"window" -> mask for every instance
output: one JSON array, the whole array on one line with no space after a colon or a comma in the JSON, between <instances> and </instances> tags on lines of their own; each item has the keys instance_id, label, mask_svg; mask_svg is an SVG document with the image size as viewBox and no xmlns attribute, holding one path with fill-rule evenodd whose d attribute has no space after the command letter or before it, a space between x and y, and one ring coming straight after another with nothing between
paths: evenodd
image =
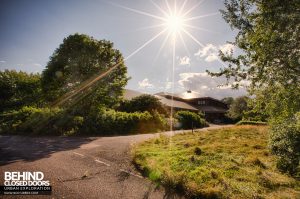
<instances>
[{"instance_id":1,"label":"window","mask_svg":"<svg viewBox=\"0 0 300 199\"><path fill-rule=\"evenodd\" d=\"M205 100L200 100L199 102L198 100L198 105L205 105Z\"/></svg>"}]
</instances>

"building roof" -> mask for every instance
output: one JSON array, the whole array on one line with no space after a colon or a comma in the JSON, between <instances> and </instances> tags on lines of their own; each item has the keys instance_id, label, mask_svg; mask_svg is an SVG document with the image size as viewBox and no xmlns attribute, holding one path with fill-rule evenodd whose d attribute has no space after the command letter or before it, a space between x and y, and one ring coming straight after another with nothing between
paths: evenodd
<instances>
[{"instance_id":1,"label":"building roof","mask_svg":"<svg viewBox=\"0 0 300 199\"><path fill-rule=\"evenodd\" d=\"M124 99L128 100L132 100L131 99L139 96L145 94L137 91L136 91L128 89L125 89L124 94L123 95Z\"/></svg>"},{"instance_id":2,"label":"building roof","mask_svg":"<svg viewBox=\"0 0 300 199\"><path fill-rule=\"evenodd\" d=\"M169 107L172 107L182 109L190 110L195 111L196 111L200 110L196 108L185 102L179 101L175 99L169 99L163 96L155 95L159 100L160 98L160 102L165 105Z\"/></svg>"},{"instance_id":3,"label":"building roof","mask_svg":"<svg viewBox=\"0 0 300 199\"><path fill-rule=\"evenodd\" d=\"M198 111L200 110L207 113L225 113L227 110L221 107L215 106L201 106L197 108L188 103L194 100L203 99L210 99L221 102L222 101L209 97L198 97L187 99L183 99L180 95L164 92L160 92L153 95L158 98L162 104L166 105L165 106L194 111ZM128 89L125 89L124 95L124 99L128 100L132 100L131 99L139 96L145 94L140 92ZM172 97L173 95L173 99L172 101Z\"/></svg>"}]
</instances>

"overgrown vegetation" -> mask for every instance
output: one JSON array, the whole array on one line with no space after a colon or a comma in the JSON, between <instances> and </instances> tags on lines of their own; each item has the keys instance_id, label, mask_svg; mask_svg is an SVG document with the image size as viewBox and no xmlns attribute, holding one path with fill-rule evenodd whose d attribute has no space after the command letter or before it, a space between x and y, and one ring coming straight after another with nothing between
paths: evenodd
<instances>
[{"instance_id":1,"label":"overgrown vegetation","mask_svg":"<svg viewBox=\"0 0 300 199\"><path fill-rule=\"evenodd\" d=\"M217 73L211 72L210 74L214 76L225 76L229 81L232 77L233 87L237 88L245 82L251 83L248 88L249 92L254 98L250 104L251 108L246 114L249 120L253 120L268 121L271 126L272 133L270 137L270 145L272 152L279 156L279 160L278 165L281 170L291 174L295 172L294 168L298 167L300 161L299 156L300 151L298 147L294 147L294 144L300 142L297 129L295 126L296 115L300 110L300 56L299 52L300 40L300 17L299 13L300 7L300 0L271 0L267 1L255 0L225 0L225 9L221 11L224 19L237 34L232 44L239 48L241 53L237 55L232 52L225 54L220 51L220 55L223 61L228 63L228 67L223 68Z\"/></svg>"},{"instance_id":2,"label":"overgrown vegetation","mask_svg":"<svg viewBox=\"0 0 300 199\"><path fill-rule=\"evenodd\" d=\"M299 112L288 120L285 118L281 120L276 119L272 125L272 131L270 135L270 143L271 149L273 153L279 155L279 160L277 164L278 168L283 171L286 171L293 175L297 175L299 171L300 151L300 112Z\"/></svg>"},{"instance_id":3,"label":"overgrown vegetation","mask_svg":"<svg viewBox=\"0 0 300 199\"><path fill-rule=\"evenodd\" d=\"M167 110L159 100L159 99L152 95L144 94L129 100L123 100L118 108L118 110L131 113L132 112L142 112L147 111L151 113L156 112L160 113L161 114L168 115L168 111Z\"/></svg>"},{"instance_id":4,"label":"overgrown vegetation","mask_svg":"<svg viewBox=\"0 0 300 199\"><path fill-rule=\"evenodd\" d=\"M207 127L208 125L204 118L204 115L200 113L196 113L188 111L179 111L175 114L175 118L177 119L178 125L175 127L178 129L185 129L200 128Z\"/></svg>"},{"instance_id":5,"label":"overgrown vegetation","mask_svg":"<svg viewBox=\"0 0 300 199\"><path fill-rule=\"evenodd\" d=\"M129 101L123 101L123 92L129 78L127 76L127 69L124 64L122 55L118 50L113 48L113 43L105 40L98 40L83 34L73 34L64 39L63 43L56 49L42 74L28 74L24 72L8 71L8 70L0 72L0 123L0 133L31 135L33 134L38 135L101 135L124 134L155 132L167 129L167 121L165 118L168 113L158 99L149 95L140 96ZM115 69L95 82L96 78L115 66Z\"/></svg>"},{"instance_id":6,"label":"overgrown vegetation","mask_svg":"<svg viewBox=\"0 0 300 199\"><path fill-rule=\"evenodd\" d=\"M38 74L30 74L23 72L18 72L14 70L9 71L8 69L4 71L0 71L0 112L18 109L23 106L30 105L39 105L42 101L41 90L41 86L40 82L41 76Z\"/></svg>"},{"instance_id":7,"label":"overgrown vegetation","mask_svg":"<svg viewBox=\"0 0 300 199\"><path fill-rule=\"evenodd\" d=\"M235 127L189 133L179 134L172 137L161 136L138 145L133 150L133 159L138 168L142 170L144 174L157 183L162 184L177 191L182 191L187 197L196 198L298 198L300 194L300 182L289 176L281 173L276 167L276 157L269 152L268 145L268 126L235 126Z\"/></svg>"},{"instance_id":8,"label":"overgrown vegetation","mask_svg":"<svg viewBox=\"0 0 300 199\"><path fill-rule=\"evenodd\" d=\"M240 125L267 125L267 123L266 122L256 121L246 120L242 120L237 123L235 124Z\"/></svg>"}]
</instances>

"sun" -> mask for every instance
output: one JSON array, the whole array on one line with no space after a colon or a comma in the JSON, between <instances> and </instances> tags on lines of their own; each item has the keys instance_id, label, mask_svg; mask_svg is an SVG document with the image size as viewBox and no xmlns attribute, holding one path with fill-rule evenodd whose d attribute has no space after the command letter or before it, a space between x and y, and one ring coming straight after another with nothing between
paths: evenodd
<instances>
[{"instance_id":1,"label":"sun","mask_svg":"<svg viewBox=\"0 0 300 199\"><path fill-rule=\"evenodd\" d=\"M184 20L182 16L176 15L170 15L166 17L166 22L165 24L170 33L175 34L176 34L183 30L184 26Z\"/></svg>"}]
</instances>

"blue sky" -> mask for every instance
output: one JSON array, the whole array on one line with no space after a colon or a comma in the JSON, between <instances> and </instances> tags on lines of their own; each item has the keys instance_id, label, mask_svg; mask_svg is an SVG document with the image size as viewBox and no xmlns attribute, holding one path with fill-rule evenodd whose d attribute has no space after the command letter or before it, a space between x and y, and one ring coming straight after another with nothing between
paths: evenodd
<instances>
[{"instance_id":1,"label":"blue sky","mask_svg":"<svg viewBox=\"0 0 300 199\"><path fill-rule=\"evenodd\" d=\"M162 21L122 8L127 7L160 16L164 14L149 0L106 0L28 0L24 1L18 0L2 0L0 10L0 23L1 27L0 38L0 70L13 69L31 72L42 72L54 50L62 43L63 38L75 33L82 33L90 35L97 39L106 39L114 42L115 48L119 49L125 58L165 28L159 27L150 29L144 27L155 26ZM233 41L234 33L220 16L219 10L223 8L223 0L205 0L186 16L191 17L217 13L213 15L189 21L190 25L210 31L198 30L186 27L186 30L198 41L204 46L201 46L185 33L182 31L183 39L187 47L187 51L177 35L176 44L176 55L174 77L174 84L172 82L172 41L168 40L159 55L158 52L168 32L163 34L126 61L130 78L127 88L149 93L164 91L172 91L172 86L174 86L174 92L179 93L191 90L200 95L221 98L227 96L236 96L244 94L245 90L233 91L227 87L218 87L219 84L225 83L224 78L211 78L204 73L207 68L216 72L222 65L217 58L217 53L220 49L225 51L232 50L236 51L233 46L226 44L227 41ZM199 0L188 0L183 11L187 11L199 2ZM166 1L152 0L156 4L164 10L168 10ZM168 0L169 5L173 8L175 0ZM184 1L177 0L177 7L181 6Z\"/></svg>"}]
</instances>

